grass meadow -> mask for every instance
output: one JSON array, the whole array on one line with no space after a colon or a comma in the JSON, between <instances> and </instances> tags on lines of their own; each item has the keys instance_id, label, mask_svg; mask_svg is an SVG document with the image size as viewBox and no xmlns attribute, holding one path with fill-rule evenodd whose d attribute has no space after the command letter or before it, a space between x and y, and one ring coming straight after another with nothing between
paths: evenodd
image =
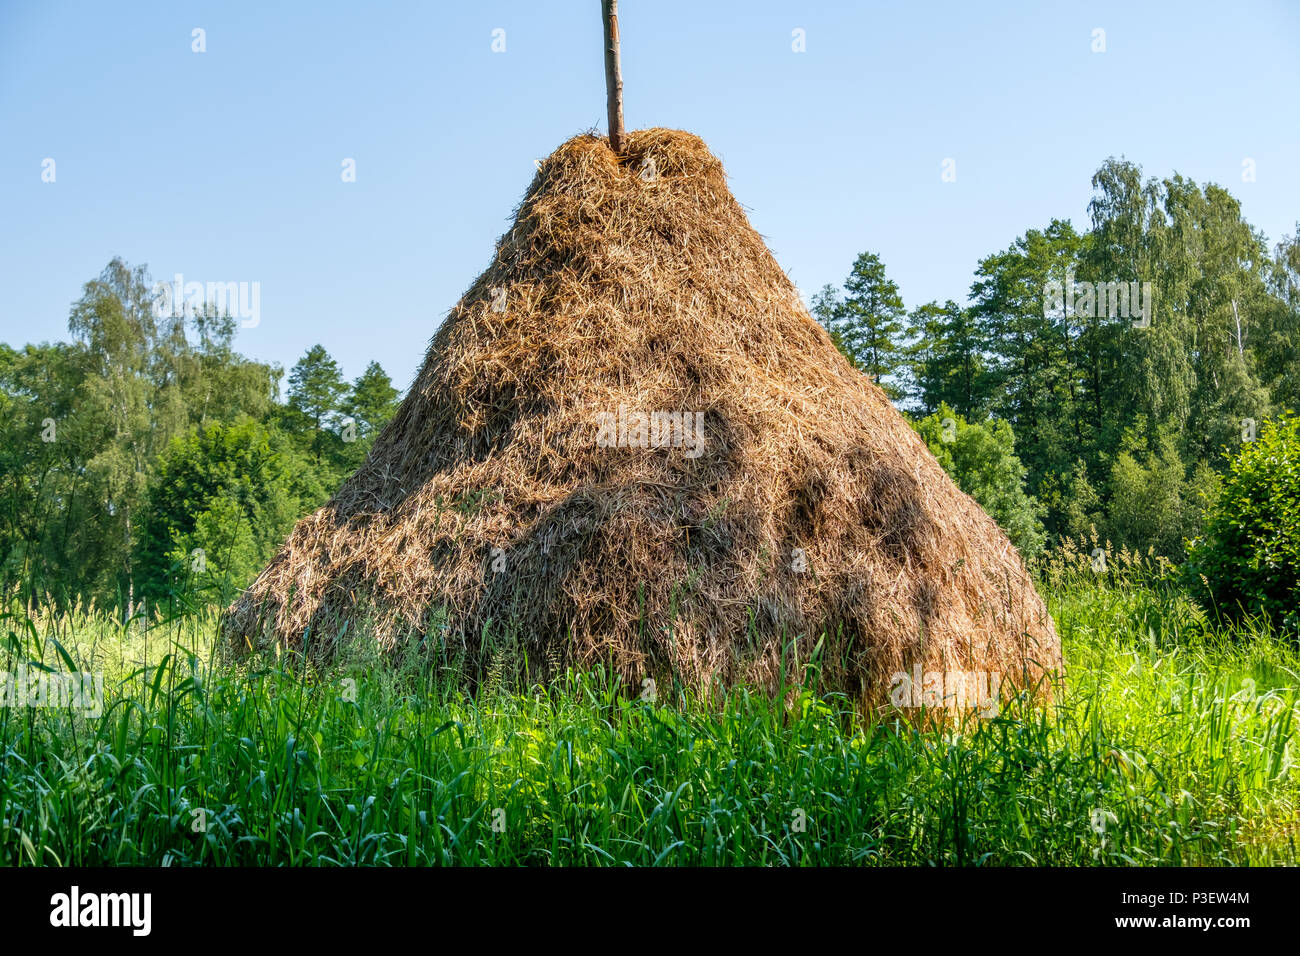
<instances>
[{"instance_id":1,"label":"grass meadow","mask_svg":"<svg viewBox=\"0 0 1300 956\"><path fill-rule=\"evenodd\" d=\"M96 717L70 707L0 707L0 864L11 866L670 865L1267 865L1295 863L1298 811L1296 722L1300 705L1300 653L1259 623L1224 624L1188 601L1156 568L1117 557L1110 572L1094 576L1083 561L1059 561L1039 573L1063 642L1069 675L1055 707L1005 700L996 717L922 730L899 719L862 719L844 698L819 692L815 663L790 668L784 695L736 687L704 700L664 686L651 702L593 672L568 674L548 686L519 686L498 672L468 694L434 658L393 668L374 658L359 639L327 670L305 668L296 659L265 657L231 666L215 653L216 607L197 607L148 627L85 609L56 615L11 610L0 624L6 637L0 670L103 672L102 712Z\"/></svg>"}]
</instances>

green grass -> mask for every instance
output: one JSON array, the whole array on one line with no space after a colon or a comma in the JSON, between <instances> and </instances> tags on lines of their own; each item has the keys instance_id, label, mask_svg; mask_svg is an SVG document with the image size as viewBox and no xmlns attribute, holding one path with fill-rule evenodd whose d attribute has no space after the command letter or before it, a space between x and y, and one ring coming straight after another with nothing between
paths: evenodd
<instances>
[{"instance_id":1,"label":"green grass","mask_svg":"<svg viewBox=\"0 0 1300 956\"><path fill-rule=\"evenodd\" d=\"M994 719L968 721L958 732L916 731L898 722L863 725L843 699L816 693L810 673L792 709L740 688L709 702L661 688L657 704L620 692L599 673L571 674L549 687L484 689L471 699L431 667L393 670L356 655L327 672L303 674L286 660L225 669L208 653L216 619L209 610L143 632L85 612L38 620L9 616L5 671L31 659L55 668L104 670L107 701L99 719L56 708L0 708L0 863L11 865L618 865L1069 865L1294 863L1297 812L1296 741L1300 655L1261 626L1216 626L1176 592L1157 583L1107 585L1057 577L1049 596L1064 641L1069 677L1061 706L1049 710L1011 703Z\"/></svg>"}]
</instances>

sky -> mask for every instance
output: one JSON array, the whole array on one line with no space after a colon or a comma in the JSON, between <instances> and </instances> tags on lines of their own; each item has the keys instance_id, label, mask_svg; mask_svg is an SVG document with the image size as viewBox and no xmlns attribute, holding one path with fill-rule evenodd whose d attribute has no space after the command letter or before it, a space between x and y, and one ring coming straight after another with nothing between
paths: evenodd
<instances>
[{"instance_id":1,"label":"sky","mask_svg":"<svg viewBox=\"0 0 1300 956\"><path fill-rule=\"evenodd\" d=\"M571 135L606 124L599 0L500 2L0 2L0 285L0 340L12 345L66 339L69 306L114 255L148 267L155 281L241 282L250 308L235 341L239 352L289 368L314 343L324 344L351 380L377 359L401 389L410 384L436 326L482 270L541 159ZM1139 163L1145 175L1219 182L1241 200L1244 217L1274 244L1300 219L1300 2L816 2L625 0L619 6L627 128L674 127L699 134L726 165L733 193L807 300L825 283L841 284L860 251L880 254L909 308L930 300L966 300L977 261L1058 217L1086 228L1091 174L1111 155Z\"/></svg>"}]
</instances>

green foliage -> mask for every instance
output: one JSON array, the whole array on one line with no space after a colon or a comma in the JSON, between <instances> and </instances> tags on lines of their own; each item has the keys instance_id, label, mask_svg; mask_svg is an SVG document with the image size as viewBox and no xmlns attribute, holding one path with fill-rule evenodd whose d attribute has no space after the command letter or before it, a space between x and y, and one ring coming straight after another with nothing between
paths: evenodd
<instances>
[{"instance_id":1,"label":"green foliage","mask_svg":"<svg viewBox=\"0 0 1300 956\"><path fill-rule=\"evenodd\" d=\"M286 530L270 516L316 504L362 461L378 432L395 411L397 395L382 367L373 362L348 390L332 358L318 345L294 369L292 405L277 402L281 370L234 352L235 320L208 307L158 314L147 271L114 258L72 306L69 324L73 342L0 348L0 587L20 586L28 601L49 601L62 608L85 600L119 608L136 607L141 592L155 599L164 592L165 565L193 540L224 542L220 573L235 582L267 555L267 541ZM277 496L281 474L264 487L256 478L241 487L244 498L199 497L171 501L164 526L149 510L159 495L159 462L177 436L225 435L222 424L253 443L246 453L255 457L261 442L269 442L280 461L293 463L295 485L286 502ZM344 415L351 417L354 434L331 431ZM213 448L219 462L230 463L233 448ZM142 591L136 561L150 561ZM209 473L204 479L219 487L227 479ZM264 431L249 430L248 419L264 426Z\"/></svg>"},{"instance_id":2,"label":"green foliage","mask_svg":"<svg viewBox=\"0 0 1300 956\"><path fill-rule=\"evenodd\" d=\"M229 424L211 423L195 427L187 436L175 438L160 461L150 489L146 519L134 553L143 593L154 602L165 602L177 592L206 591L217 601L230 600L234 591L247 585L272 555L300 516L323 502L327 494L307 461L301 458L284 436L246 417Z\"/></svg>"},{"instance_id":3,"label":"green foliage","mask_svg":"<svg viewBox=\"0 0 1300 956\"><path fill-rule=\"evenodd\" d=\"M904 395L904 386L897 380L905 365L903 340L905 308L896 284L887 277L884 264L876 254L864 252L858 256L844 285L844 297L840 297L830 285L814 296L813 312L828 330L836 344L853 365L882 387L892 399Z\"/></svg>"},{"instance_id":4,"label":"green foliage","mask_svg":"<svg viewBox=\"0 0 1300 956\"><path fill-rule=\"evenodd\" d=\"M102 592L115 593L128 607L133 605L134 583L129 554L153 459L186 422L186 410L180 382L170 373L176 353L177 336L184 341L182 320L155 319L145 267L131 268L119 259L113 259L98 279L85 284L82 297L72 306L69 328L83 348L87 369L79 384L77 405L84 445L83 491L106 512L95 524L107 540L100 550L114 559L96 575Z\"/></svg>"},{"instance_id":5,"label":"green foliage","mask_svg":"<svg viewBox=\"0 0 1300 956\"><path fill-rule=\"evenodd\" d=\"M912 314L913 405L927 412L941 399L970 417L986 410L1011 423L1027 473L1027 487L1048 509L1043 522L1052 535L1077 535L1095 527L1129 547L1181 558L1184 538L1197 532L1197 495L1213 490L1218 448L1234 441L1243 419L1263 420L1279 407L1293 407L1300 390L1300 245L1285 237L1270 258L1264 239L1242 218L1239 202L1219 185L1198 185L1178 175L1145 181L1138 165L1111 158L1094 174L1090 230L1080 234L1067 222L1054 220L1044 229L1029 229L1005 250L980 260L971 292L969 348L953 346L958 311L925 305ZM1149 284L1149 322L1103 309L1064 309L1047 294L1049 283ZM974 358L964 406L951 389L953 365L965 353Z\"/></svg>"},{"instance_id":6,"label":"green foliage","mask_svg":"<svg viewBox=\"0 0 1300 956\"><path fill-rule=\"evenodd\" d=\"M1300 631L1300 418L1290 415L1264 423L1255 440L1245 442L1231 462L1221 490L1206 510L1204 535L1191 543L1185 572L1189 585L1214 607L1227 615L1262 614L1294 634Z\"/></svg>"},{"instance_id":7,"label":"green foliage","mask_svg":"<svg viewBox=\"0 0 1300 956\"><path fill-rule=\"evenodd\" d=\"M1079 539L1096 534L1096 529L1102 522L1101 497L1088 476L1087 464L1081 459L1077 459L1067 473L1045 475L1039 486L1039 496L1046 511L1044 523L1049 535L1063 541Z\"/></svg>"},{"instance_id":8,"label":"green foliage","mask_svg":"<svg viewBox=\"0 0 1300 956\"><path fill-rule=\"evenodd\" d=\"M1127 436L1110 472L1110 496L1107 517L1102 523L1107 538L1117 546L1140 552L1154 547L1156 553L1178 561L1184 557L1183 541L1196 534L1200 527L1203 495L1213 494L1218 482L1218 476L1205 463L1196 463L1190 478L1171 431L1162 427L1153 442L1141 437L1139 428Z\"/></svg>"},{"instance_id":9,"label":"green foliage","mask_svg":"<svg viewBox=\"0 0 1300 956\"><path fill-rule=\"evenodd\" d=\"M944 403L937 412L916 422L915 427L937 459L961 490L975 499L1006 533L1025 558L1036 557L1043 549L1046 538L1041 521L1043 510L1040 504L1024 490L1025 469L1014 453L1015 440L1011 426L1005 421L989 419L981 423L970 423Z\"/></svg>"},{"instance_id":10,"label":"green foliage","mask_svg":"<svg viewBox=\"0 0 1300 956\"><path fill-rule=\"evenodd\" d=\"M94 425L93 410L80 402L81 388L85 378L85 355L79 346L67 344L26 346L20 351L0 348L0 581L20 584L31 601L41 596L63 607L102 580L103 568L120 566L112 554L117 538L105 532L103 507L87 489L86 463L102 433Z\"/></svg>"},{"instance_id":11,"label":"green foliage","mask_svg":"<svg viewBox=\"0 0 1300 956\"><path fill-rule=\"evenodd\" d=\"M1096 417L1087 388L1086 352L1080 349L1082 333L1075 318L1052 313L1045 301L1046 283L1065 280L1075 269L1085 241L1068 222L1053 220L1045 230L1030 230L1007 249L979 261L971 291L971 313L981 342L986 343L988 369L979 406L1011 424L1018 439L1018 452L1027 469L1029 489L1038 492L1049 476L1063 474L1093 440Z\"/></svg>"},{"instance_id":12,"label":"green foliage","mask_svg":"<svg viewBox=\"0 0 1300 956\"><path fill-rule=\"evenodd\" d=\"M1276 408L1300 408L1300 221L1292 236L1285 236L1276 246L1273 259L1269 264L1268 286L1270 295L1264 302L1260 311L1260 328L1252 343L1261 379L1267 384Z\"/></svg>"},{"instance_id":13,"label":"green foliage","mask_svg":"<svg viewBox=\"0 0 1300 956\"><path fill-rule=\"evenodd\" d=\"M358 467L365 458L379 433L395 414L400 403L399 393L380 364L372 361L355 381L340 408L345 417L344 434L352 439L344 442L347 448L347 464L353 468Z\"/></svg>"},{"instance_id":14,"label":"green foliage","mask_svg":"<svg viewBox=\"0 0 1300 956\"><path fill-rule=\"evenodd\" d=\"M910 314L908 331L913 341L907 348L911 385L909 397L922 414L932 414L942 402L970 420L987 406L988 376L984 354L986 349L972 312L949 300L941 306L934 302L920 306Z\"/></svg>"},{"instance_id":15,"label":"green foliage","mask_svg":"<svg viewBox=\"0 0 1300 956\"><path fill-rule=\"evenodd\" d=\"M290 411L309 423L312 430L312 449L317 463L321 463L326 427L336 416L348 389L337 364L321 344L309 348L304 357L296 363L289 376L289 394L288 407Z\"/></svg>"},{"instance_id":16,"label":"green foliage","mask_svg":"<svg viewBox=\"0 0 1300 956\"><path fill-rule=\"evenodd\" d=\"M233 350L236 323L229 315L217 315L211 308L191 318L196 344L187 349L179 362L179 377L184 383L190 423L214 420L229 423L244 414L263 421L271 414L283 372L279 368L247 360Z\"/></svg>"}]
</instances>

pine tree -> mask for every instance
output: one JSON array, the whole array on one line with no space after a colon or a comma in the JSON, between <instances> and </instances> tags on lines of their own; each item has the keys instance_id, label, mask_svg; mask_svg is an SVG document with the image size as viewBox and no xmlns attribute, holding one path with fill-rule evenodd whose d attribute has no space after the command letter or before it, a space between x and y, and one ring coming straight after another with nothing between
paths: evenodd
<instances>
[{"instance_id":1,"label":"pine tree","mask_svg":"<svg viewBox=\"0 0 1300 956\"><path fill-rule=\"evenodd\" d=\"M319 343L311 347L292 369L289 378L289 409L309 422L312 432L311 446L317 465L321 462L324 432L326 426L334 417L347 390L337 363Z\"/></svg>"},{"instance_id":2,"label":"pine tree","mask_svg":"<svg viewBox=\"0 0 1300 956\"><path fill-rule=\"evenodd\" d=\"M884 264L876 254L864 252L858 256L844 287L843 299L829 284L814 297L813 311L830 333L837 346L855 366L884 389L891 399L898 399L906 393L906 383L899 380L907 370L903 320L905 309L896 284L887 278Z\"/></svg>"}]
</instances>

